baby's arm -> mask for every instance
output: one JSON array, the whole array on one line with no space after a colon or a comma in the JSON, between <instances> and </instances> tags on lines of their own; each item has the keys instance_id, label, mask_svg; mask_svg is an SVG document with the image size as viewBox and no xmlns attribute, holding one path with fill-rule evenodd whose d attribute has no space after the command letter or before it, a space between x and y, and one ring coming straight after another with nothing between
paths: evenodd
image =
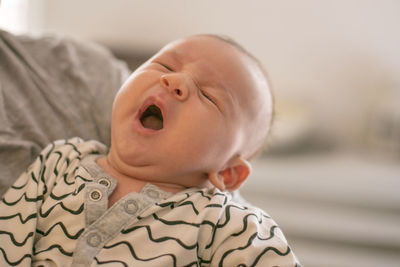
<instances>
[{"instance_id":1,"label":"baby's arm","mask_svg":"<svg viewBox=\"0 0 400 267\"><path fill-rule=\"evenodd\" d=\"M219 240L218 245L213 254L210 266L260 266L299 267L301 266L288 244L281 230L271 218L259 209L242 209L235 206L225 208L225 218L230 218L229 222L225 227L217 228L215 232L215 241Z\"/></svg>"},{"instance_id":2,"label":"baby's arm","mask_svg":"<svg viewBox=\"0 0 400 267\"><path fill-rule=\"evenodd\" d=\"M36 225L39 211L46 193L49 190L48 185L50 181L45 180L45 173L46 169L45 164L46 157L55 146L49 145L26 171L21 175L10 189L6 193L0 203L0 266L31 266L32 257L34 253L33 249L33 245L35 241Z\"/></svg>"}]
</instances>

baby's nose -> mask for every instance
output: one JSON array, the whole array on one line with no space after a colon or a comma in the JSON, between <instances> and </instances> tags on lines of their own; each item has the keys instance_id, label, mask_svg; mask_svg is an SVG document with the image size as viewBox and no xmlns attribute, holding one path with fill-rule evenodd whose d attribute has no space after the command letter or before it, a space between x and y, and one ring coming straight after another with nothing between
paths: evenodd
<instances>
[{"instance_id":1,"label":"baby's nose","mask_svg":"<svg viewBox=\"0 0 400 267\"><path fill-rule=\"evenodd\" d=\"M166 74L162 76L161 75L160 81L163 87L167 89L171 94L179 100L182 101L186 100L189 96L189 93L188 82L184 76L184 75L177 73L172 73L170 74Z\"/></svg>"}]
</instances>

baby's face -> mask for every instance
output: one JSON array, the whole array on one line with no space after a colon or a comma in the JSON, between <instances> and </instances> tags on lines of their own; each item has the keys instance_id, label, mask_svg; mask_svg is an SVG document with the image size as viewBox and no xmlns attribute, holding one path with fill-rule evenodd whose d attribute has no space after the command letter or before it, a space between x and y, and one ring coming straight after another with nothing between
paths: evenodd
<instances>
[{"instance_id":1,"label":"baby's face","mask_svg":"<svg viewBox=\"0 0 400 267\"><path fill-rule=\"evenodd\" d=\"M250 132L255 130L252 124L262 116L267 116L266 101L268 97L260 70L252 60L232 46L218 39L207 36L196 36L174 42L165 47L133 73L121 88L114 101L112 120L112 137L109 157L118 170L127 175L150 181L172 183L184 186L199 186L206 182L208 173L220 170L236 155L246 153L246 146L255 146L258 136L249 141Z\"/></svg>"}]
</instances>

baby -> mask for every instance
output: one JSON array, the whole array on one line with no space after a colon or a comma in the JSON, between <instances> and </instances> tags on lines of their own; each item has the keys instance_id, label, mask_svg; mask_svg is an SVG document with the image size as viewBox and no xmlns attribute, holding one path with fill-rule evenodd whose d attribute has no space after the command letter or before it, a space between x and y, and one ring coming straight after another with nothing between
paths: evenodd
<instances>
[{"instance_id":1,"label":"baby","mask_svg":"<svg viewBox=\"0 0 400 267\"><path fill-rule=\"evenodd\" d=\"M258 61L236 43L214 35L196 35L173 42L167 45L135 71L121 88L115 98L112 113L111 145L109 149L95 141L84 141L78 138L56 142L45 148L37 159L6 193L0 205L0 266L221 266L300 266L276 223L263 210L234 201L230 192L239 188L250 174L251 167L248 161L261 147L269 131L272 114L272 98L266 77Z\"/></svg>"}]
</instances>

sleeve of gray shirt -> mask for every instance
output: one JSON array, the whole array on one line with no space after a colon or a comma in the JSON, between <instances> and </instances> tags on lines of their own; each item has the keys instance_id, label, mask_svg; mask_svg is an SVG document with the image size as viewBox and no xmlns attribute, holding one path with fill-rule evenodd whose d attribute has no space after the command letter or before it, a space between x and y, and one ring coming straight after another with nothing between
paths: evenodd
<instances>
[{"instance_id":1,"label":"sleeve of gray shirt","mask_svg":"<svg viewBox=\"0 0 400 267\"><path fill-rule=\"evenodd\" d=\"M105 48L97 44L56 35L36 37L26 36L16 36L0 29L0 197L34 159L47 144L58 139L66 139L77 136L86 140L95 139L109 146L110 132L111 109L115 93L130 73L126 64L116 58Z\"/></svg>"}]
</instances>

